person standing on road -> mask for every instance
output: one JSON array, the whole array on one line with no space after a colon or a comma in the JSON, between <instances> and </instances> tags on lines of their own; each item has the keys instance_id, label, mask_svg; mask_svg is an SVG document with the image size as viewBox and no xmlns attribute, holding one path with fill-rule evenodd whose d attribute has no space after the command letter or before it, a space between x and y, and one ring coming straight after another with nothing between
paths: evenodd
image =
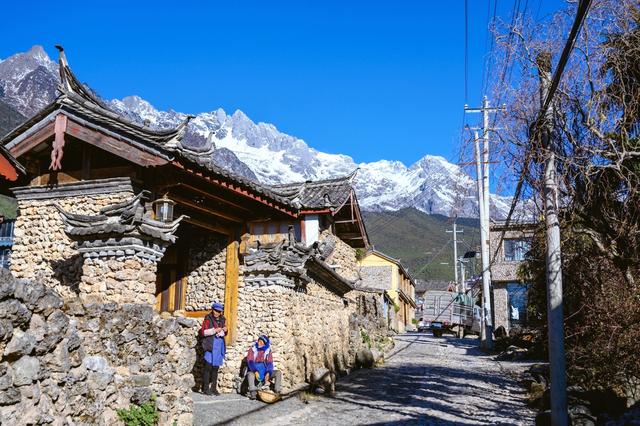
<instances>
[{"instance_id":1,"label":"person standing on road","mask_svg":"<svg viewBox=\"0 0 640 426\"><path fill-rule=\"evenodd\" d=\"M246 379L248 384L249 398L253 400L256 396L258 386L264 384L269 384L273 379L274 383L274 391L279 394L281 390L281 372L274 370L273 359L271 348L271 343L267 335L261 335L255 344L250 347L247 353L247 361L248 371L246 375Z\"/></svg>"},{"instance_id":2,"label":"person standing on road","mask_svg":"<svg viewBox=\"0 0 640 426\"><path fill-rule=\"evenodd\" d=\"M204 352L204 366L203 373L202 392L207 395L219 395L217 388L217 382L219 367L223 365L226 351L226 347L224 337L227 333L226 320L222 313L224 308L222 304L215 302L212 306L212 311L206 316L201 328L200 334L203 338L202 345Z\"/></svg>"}]
</instances>

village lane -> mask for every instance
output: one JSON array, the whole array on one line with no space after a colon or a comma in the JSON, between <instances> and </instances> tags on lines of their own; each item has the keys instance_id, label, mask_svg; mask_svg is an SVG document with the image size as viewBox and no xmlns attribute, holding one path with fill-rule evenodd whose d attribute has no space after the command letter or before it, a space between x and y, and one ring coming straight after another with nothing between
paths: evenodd
<instances>
[{"instance_id":1,"label":"village lane","mask_svg":"<svg viewBox=\"0 0 640 426\"><path fill-rule=\"evenodd\" d=\"M272 405L267 405L234 395L223 396L218 399L207 399L199 395L193 395L196 402L195 425L227 424L236 425L352 425L393 424L412 425L517 424L528 425L534 423L534 412L526 407L524 391L516 378L529 365L524 363L498 362L479 351L477 339L436 338L430 335L413 333L396 336L396 348L389 354L384 365L373 370L360 370L339 380L335 397L293 397Z\"/></svg>"}]
</instances>

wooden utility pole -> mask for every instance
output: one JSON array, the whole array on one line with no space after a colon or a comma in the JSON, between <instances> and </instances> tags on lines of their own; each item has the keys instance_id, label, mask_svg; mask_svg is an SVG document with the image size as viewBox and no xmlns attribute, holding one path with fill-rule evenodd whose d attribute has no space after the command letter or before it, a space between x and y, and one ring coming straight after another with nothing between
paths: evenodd
<instances>
[{"instance_id":1,"label":"wooden utility pole","mask_svg":"<svg viewBox=\"0 0 640 426\"><path fill-rule=\"evenodd\" d=\"M546 231L546 262L548 341L549 351L551 403L551 421L554 426L566 426L568 422L566 387L566 366L564 346L564 330L562 276L560 235L560 228L558 216L558 182L556 172L556 147L554 142L552 129L553 111L552 107L546 110L539 128L546 161L544 176L544 207ZM537 63L540 80L541 107L548 94L551 83L551 53L543 52L537 56Z\"/></svg>"}]
</instances>

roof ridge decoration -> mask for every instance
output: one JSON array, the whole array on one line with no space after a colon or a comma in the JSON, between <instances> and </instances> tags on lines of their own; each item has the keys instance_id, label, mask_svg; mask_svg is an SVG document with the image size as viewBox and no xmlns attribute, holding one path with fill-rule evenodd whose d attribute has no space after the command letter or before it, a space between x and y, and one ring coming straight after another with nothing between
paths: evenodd
<instances>
[{"instance_id":1,"label":"roof ridge decoration","mask_svg":"<svg viewBox=\"0 0 640 426\"><path fill-rule=\"evenodd\" d=\"M159 130L152 129L131 120L114 111L100 99L98 95L90 88L86 85L81 83L74 73L69 65L64 48L60 45L55 46L59 53L59 72L61 81L58 88L61 95L53 102L62 105L70 103L74 103L84 108L88 109L91 113L101 115L108 119L115 120L120 123L124 131L132 132L139 137L147 137L154 142L158 142L164 147L169 149L177 147L178 143L183 136L187 125L195 116L188 114L182 122L174 128Z\"/></svg>"},{"instance_id":2,"label":"roof ridge decoration","mask_svg":"<svg viewBox=\"0 0 640 426\"><path fill-rule=\"evenodd\" d=\"M148 211L145 211L144 201L150 199L150 191L142 191L129 200L105 207L96 215L88 215L74 214L66 211L58 203L54 204L60 214L64 224L67 235L78 242L78 251L86 258L117 256L135 256L153 261L159 260L168 246L177 240L175 234L182 220L188 217L183 215L171 222L165 223L153 219Z\"/></svg>"},{"instance_id":3,"label":"roof ridge decoration","mask_svg":"<svg viewBox=\"0 0 640 426\"><path fill-rule=\"evenodd\" d=\"M330 290L342 296L354 288L354 283L341 276L331 266L326 263L326 257L332 253L335 246L330 244L318 243L308 247L300 243L289 241L260 245L255 248L250 248L244 257L245 284L258 287L262 286L277 285L290 288L296 291L305 292L306 286L312 279L321 280L320 284L325 286Z\"/></svg>"},{"instance_id":4,"label":"roof ridge decoration","mask_svg":"<svg viewBox=\"0 0 640 426\"><path fill-rule=\"evenodd\" d=\"M276 194L289 200L289 202L297 208L304 209L330 209L335 212L341 209L349 200L353 191L353 185L352 185L359 168L356 169L347 175L334 178L312 181L297 182L284 184L268 185L267 187Z\"/></svg>"}]
</instances>

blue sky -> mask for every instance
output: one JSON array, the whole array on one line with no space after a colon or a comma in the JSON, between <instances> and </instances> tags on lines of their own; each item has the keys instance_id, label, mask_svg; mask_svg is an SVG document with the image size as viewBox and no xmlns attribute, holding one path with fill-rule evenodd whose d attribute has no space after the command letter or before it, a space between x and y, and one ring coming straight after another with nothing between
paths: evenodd
<instances>
[{"instance_id":1,"label":"blue sky","mask_svg":"<svg viewBox=\"0 0 640 426\"><path fill-rule=\"evenodd\" d=\"M252 120L272 123L282 131L300 137L317 150L350 155L358 162L391 159L411 164L427 153L457 160L464 95L464 1L263 1L194 1L170 2L120 1L94 2L69 0L64 2L12 1L3 5L3 24L0 28L0 59L29 48L41 43L53 59L57 57L53 44L63 44L75 73L107 99L137 94L159 108L195 113L222 107L229 113L241 108ZM469 104L480 103L488 17L494 2L490 0L469 0ZM497 16L508 20L515 3L540 16L565 6L561 0L502 1L498 1Z\"/></svg>"}]
</instances>

